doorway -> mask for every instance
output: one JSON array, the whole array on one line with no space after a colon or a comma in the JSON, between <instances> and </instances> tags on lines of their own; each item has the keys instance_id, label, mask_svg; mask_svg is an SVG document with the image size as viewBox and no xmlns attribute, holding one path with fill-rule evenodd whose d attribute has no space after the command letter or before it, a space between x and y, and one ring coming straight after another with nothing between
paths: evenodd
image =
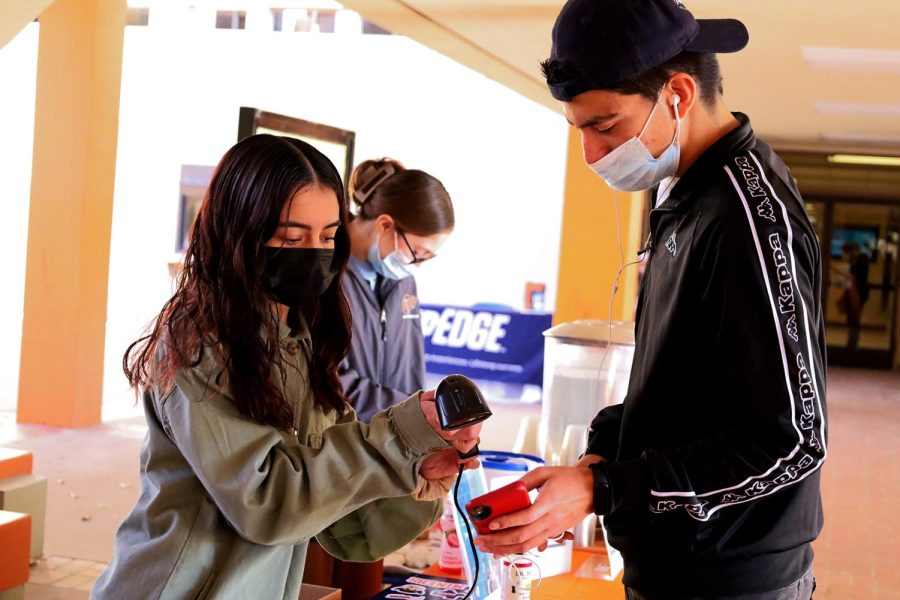
<instances>
[{"instance_id":1,"label":"doorway","mask_svg":"<svg viewBox=\"0 0 900 600\"><path fill-rule=\"evenodd\" d=\"M829 364L877 368L892 368L897 342L898 300L897 296L898 268L898 248L900 244L900 205L847 199L822 198L806 201L806 208L818 236L822 252L823 280L822 300L825 316Z\"/></svg>"}]
</instances>

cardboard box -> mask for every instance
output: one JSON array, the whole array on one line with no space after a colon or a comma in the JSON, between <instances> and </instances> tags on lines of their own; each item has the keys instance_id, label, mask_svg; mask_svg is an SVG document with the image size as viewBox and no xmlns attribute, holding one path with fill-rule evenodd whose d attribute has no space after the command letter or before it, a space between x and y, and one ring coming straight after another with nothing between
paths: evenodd
<instances>
[{"instance_id":1,"label":"cardboard box","mask_svg":"<svg viewBox=\"0 0 900 600\"><path fill-rule=\"evenodd\" d=\"M45 529L45 521L47 497L47 482L44 477L31 475L21 475L0 480L0 510L12 511L31 515L31 536L30 557L32 561L37 560L43 553L43 545Z\"/></svg>"},{"instance_id":2,"label":"cardboard box","mask_svg":"<svg viewBox=\"0 0 900 600\"><path fill-rule=\"evenodd\" d=\"M551 577L555 575L566 574L571 572L572 564L573 542L569 541L561 543L551 541L545 551L539 553L533 552L528 555L537 565L543 578Z\"/></svg>"},{"instance_id":3,"label":"cardboard box","mask_svg":"<svg viewBox=\"0 0 900 600\"><path fill-rule=\"evenodd\" d=\"M341 590L335 588L306 584L301 584L299 600L341 600Z\"/></svg>"},{"instance_id":4,"label":"cardboard box","mask_svg":"<svg viewBox=\"0 0 900 600\"><path fill-rule=\"evenodd\" d=\"M26 514L0 510L0 548L2 552L0 560L0 591L7 592L24 585L28 580L30 575L29 564L29 554L31 530L31 517ZM14 597L11 591L10 597Z\"/></svg>"},{"instance_id":5,"label":"cardboard box","mask_svg":"<svg viewBox=\"0 0 900 600\"><path fill-rule=\"evenodd\" d=\"M33 463L33 457L31 452L24 450L5 448L0 448L0 479L3 479L20 475L28 475L32 473Z\"/></svg>"},{"instance_id":6,"label":"cardboard box","mask_svg":"<svg viewBox=\"0 0 900 600\"><path fill-rule=\"evenodd\" d=\"M0 591L0 600L25 600L25 587L26 586L22 585L15 588L7 590Z\"/></svg>"}]
</instances>

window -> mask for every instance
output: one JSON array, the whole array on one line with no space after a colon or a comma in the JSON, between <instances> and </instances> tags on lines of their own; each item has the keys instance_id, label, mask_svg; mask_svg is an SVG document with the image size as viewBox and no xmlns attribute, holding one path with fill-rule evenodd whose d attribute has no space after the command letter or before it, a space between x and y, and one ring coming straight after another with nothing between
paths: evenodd
<instances>
[{"instance_id":1,"label":"window","mask_svg":"<svg viewBox=\"0 0 900 600\"><path fill-rule=\"evenodd\" d=\"M246 19L246 13L243 11L217 11L216 16L216 29L245 29Z\"/></svg>"},{"instance_id":2,"label":"window","mask_svg":"<svg viewBox=\"0 0 900 600\"><path fill-rule=\"evenodd\" d=\"M391 32L386 30L371 22L363 19L363 26L362 30L363 34L391 35Z\"/></svg>"},{"instance_id":3,"label":"window","mask_svg":"<svg viewBox=\"0 0 900 600\"><path fill-rule=\"evenodd\" d=\"M127 9L126 24L128 26L147 26L149 21L149 8L145 7L130 7Z\"/></svg>"},{"instance_id":4,"label":"window","mask_svg":"<svg viewBox=\"0 0 900 600\"><path fill-rule=\"evenodd\" d=\"M272 9L273 19L273 27L274 31L320 33L334 33L336 10L308 9L301 8L299 9Z\"/></svg>"},{"instance_id":5,"label":"window","mask_svg":"<svg viewBox=\"0 0 900 600\"><path fill-rule=\"evenodd\" d=\"M270 9L272 14L273 22L273 31L279 32L283 30L284 13L283 9Z\"/></svg>"},{"instance_id":6,"label":"window","mask_svg":"<svg viewBox=\"0 0 900 600\"><path fill-rule=\"evenodd\" d=\"M176 244L176 251L183 254L186 250L190 241L190 233L215 169L213 166L191 165L182 165L180 185L180 205Z\"/></svg>"},{"instance_id":7,"label":"window","mask_svg":"<svg viewBox=\"0 0 900 600\"><path fill-rule=\"evenodd\" d=\"M315 19L317 26L316 31L320 33L335 33L335 11L328 11L318 10L313 12L315 13Z\"/></svg>"},{"instance_id":8,"label":"window","mask_svg":"<svg viewBox=\"0 0 900 600\"><path fill-rule=\"evenodd\" d=\"M268 112L248 107L241 107L239 114L238 140L259 133L266 133L297 138L311 144L327 156L342 174L342 179L346 186L352 171L355 136L355 132L297 118Z\"/></svg>"}]
</instances>

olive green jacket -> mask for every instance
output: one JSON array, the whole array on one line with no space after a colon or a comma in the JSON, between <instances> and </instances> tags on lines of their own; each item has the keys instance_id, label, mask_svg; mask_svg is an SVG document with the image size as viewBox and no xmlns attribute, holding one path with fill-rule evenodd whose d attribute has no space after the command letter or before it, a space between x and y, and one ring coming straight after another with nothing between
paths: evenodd
<instances>
[{"instance_id":1,"label":"olive green jacket","mask_svg":"<svg viewBox=\"0 0 900 600\"><path fill-rule=\"evenodd\" d=\"M294 431L282 432L251 420L239 413L229 396L220 361L208 346L198 367L178 372L172 391L144 390L142 397L149 429L141 453L141 492L137 504L118 529L114 558L91 592L94 599L298 599L309 538L315 537L326 551L344 560L373 561L390 553L416 537L441 515L441 501L421 502L409 497L419 482L418 468L422 459L435 450L448 447L424 419L417 396L376 415L369 424L359 423L351 410L342 419L315 406L307 380L311 343L307 329L293 337L281 326L282 367L275 367L273 375L296 405Z\"/></svg>"}]
</instances>

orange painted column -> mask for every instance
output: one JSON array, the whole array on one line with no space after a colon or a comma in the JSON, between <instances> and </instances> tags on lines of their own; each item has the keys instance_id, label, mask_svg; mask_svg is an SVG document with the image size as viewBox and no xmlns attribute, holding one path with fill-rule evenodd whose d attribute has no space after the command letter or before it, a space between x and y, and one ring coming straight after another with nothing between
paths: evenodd
<instances>
[{"instance_id":1,"label":"orange painted column","mask_svg":"<svg viewBox=\"0 0 900 600\"><path fill-rule=\"evenodd\" d=\"M21 423L34 423L77 428L99 423L101 415L104 347L111 227L126 0L57 0L41 15L36 97L34 151L28 239L22 343L17 420Z\"/></svg>"},{"instance_id":2,"label":"orange painted column","mask_svg":"<svg viewBox=\"0 0 900 600\"><path fill-rule=\"evenodd\" d=\"M582 319L610 319L610 301L614 279L624 257L626 263L637 259L636 252L641 246L644 193L615 192L587 167L583 158L580 132L570 127L568 144L557 301L553 322L558 323ZM612 306L612 319L633 321L638 287L638 266L631 266L624 271L619 281L619 287ZM620 254L616 219L616 201L618 208L622 250Z\"/></svg>"}]
</instances>

